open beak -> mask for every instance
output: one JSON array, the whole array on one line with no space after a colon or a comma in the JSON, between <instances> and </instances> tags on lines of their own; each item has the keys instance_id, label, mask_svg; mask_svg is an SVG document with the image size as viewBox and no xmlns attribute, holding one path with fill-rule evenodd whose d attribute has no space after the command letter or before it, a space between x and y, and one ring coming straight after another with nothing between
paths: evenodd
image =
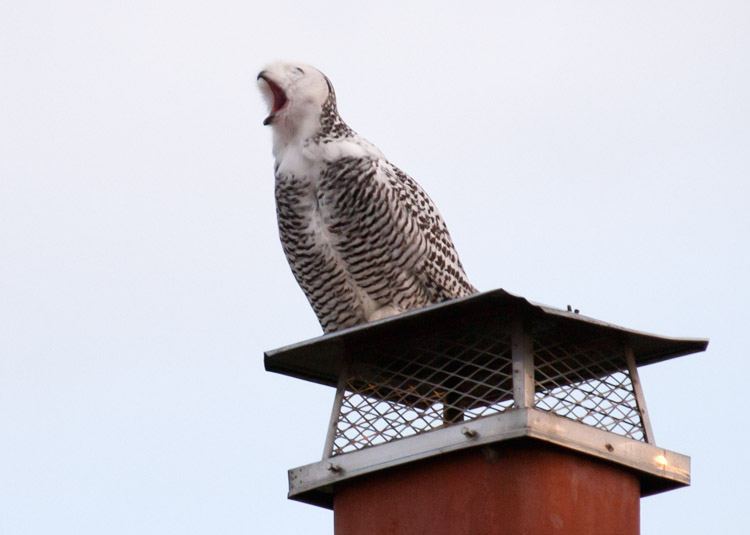
<instances>
[{"instance_id":1,"label":"open beak","mask_svg":"<svg viewBox=\"0 0 750 535\"><path fill-rule=\"evenodd\" d=\"M263 124L268 125L272 124L277 113L287 105L288 99L282 88L269 77L266 71L261 71L256 79L262 80L267 84L273 96L273 104L269 116L264 119Z\"/></svg>"}]
</instances>

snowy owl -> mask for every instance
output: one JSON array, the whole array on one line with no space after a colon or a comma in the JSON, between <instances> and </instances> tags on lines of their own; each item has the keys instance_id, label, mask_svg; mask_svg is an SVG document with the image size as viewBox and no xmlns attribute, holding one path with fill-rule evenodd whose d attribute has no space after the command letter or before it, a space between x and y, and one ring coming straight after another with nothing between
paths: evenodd
<instances>
[{"instance_id":1,"label":"snowy owl","mask_svg":"<svg viewBox=\"0 0 750 535\"><path fill-rule=\"evenodd\" d=\"M468 280L444 222L433 202L415 181L385 158L379 149L353 131L339 116L333 87L329 79L315 68L298 63L278 62L267 66L257 77L259 86L271 112L262 124L272 126L275 164L275 194L279 232L284 252L294 275L314 310L324 331L329 333L447 300L469 295L477 291Z\"/></svg>"}]
</instances>

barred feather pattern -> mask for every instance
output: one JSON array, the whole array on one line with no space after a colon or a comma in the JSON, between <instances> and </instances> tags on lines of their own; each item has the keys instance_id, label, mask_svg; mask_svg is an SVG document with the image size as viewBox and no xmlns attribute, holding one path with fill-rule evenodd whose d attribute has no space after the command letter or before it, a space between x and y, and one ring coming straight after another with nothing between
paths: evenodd
<instances>
[{"instance_id":1,"label":"barred feather pattern","mask_svg":"<svg viewBox=\"0 0 750 535\"><path fill-rule=\"evenodd\" d=\"M294 275L308 298L325 332L331 332L369 321L368 309L391 306L396 314L476 292L467 279L444 222L431 200L415 181L387 161L371 157L346 157L327 163L317 180L280 174L276 175L276 203L281 242Z\"/></svg>"}]
</instances>

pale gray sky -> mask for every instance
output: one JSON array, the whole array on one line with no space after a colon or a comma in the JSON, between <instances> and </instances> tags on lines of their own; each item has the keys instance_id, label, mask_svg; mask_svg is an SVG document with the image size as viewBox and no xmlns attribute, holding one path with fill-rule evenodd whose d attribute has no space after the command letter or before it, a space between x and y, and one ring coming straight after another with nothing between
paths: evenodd
<instances>
[{"instance_id":1,"label":"pale gray sky","mask_svg":"<svg viewBox=\"0 0 750 535\"><path fill-rule=\"evenodd\" d=\"M642 533L744 533L749 469L741 453L747 438L745 379L750 373L744 336L748 324L750 199L750 4L742 0L640 2L487 2L459 8L455 2L377 2L3 2L0 6L0 534L160 534L333 533L331 512L286 500L286 470L319 459L333 391L262 371L262 351L320 335L320 327L285 263L275 229L270 131L261 124L266 112L254 82L263 64L280 58L316 65L334 81L343 118L424 186L442 211L472 282L481 289L501 288L553 306L571 304L592 317L664 335L711 337L710 351L643 369L643 380L658 444L693 457L693 487L642 500Z\"/></svg>"}]
</instances>

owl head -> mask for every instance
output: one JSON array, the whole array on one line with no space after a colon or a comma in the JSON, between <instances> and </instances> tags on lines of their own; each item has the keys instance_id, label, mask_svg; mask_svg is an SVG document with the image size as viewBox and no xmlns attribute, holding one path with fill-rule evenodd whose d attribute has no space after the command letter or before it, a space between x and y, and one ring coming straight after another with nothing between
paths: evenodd
<instances>
[{"instance_id":1,"label":"owl head","mask_svg":"<svg viewBox=\"0 0 750 535\"><path fill-rule=\"evenodd\" d=\"M259 73L257 78L260 90L268 106L269 114L262 123L291 134L298 132L314 131L318 128L323 107L328 101L328 106L335 105L335 98L330 81L318 70L307 65L291 62L276 62L267 66Z\"/></svg>"}]
</instances>

